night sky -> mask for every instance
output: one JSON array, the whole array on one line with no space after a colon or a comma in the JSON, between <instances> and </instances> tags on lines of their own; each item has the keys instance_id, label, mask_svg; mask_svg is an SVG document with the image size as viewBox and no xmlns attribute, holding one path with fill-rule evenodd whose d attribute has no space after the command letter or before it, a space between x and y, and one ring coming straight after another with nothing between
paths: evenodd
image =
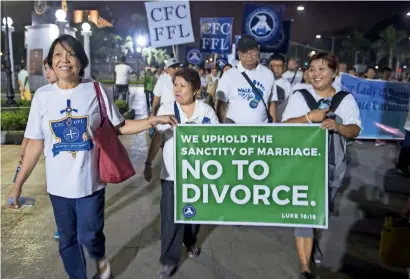
<instances>
[{"instance_id":1,"label":"night sky","mask_svg":"<svg viewBox=\"0 0 410 279\"><path fill-rule=\"evenodd\" d=\"M286 7L284 19L293 19L291 35L291 40L297 42L315 44L315 35L330 36L341 34L345 35L347 31L357 28L366 31L373 27L377 22L398 15L405 23L406 30L410 33L410 17L406 18L406 14L410 9L410 2L406 1L396 2L392 1L376 2L351 2L295 1L290 2L278 1L269 1L258 2L252 1L252 3L261 3L282 5ZM70 3L70 9L98 9L103 17L107 19L116 19L115 32L122 36L133 35L140 31L147 32L145 24L137 27L129 24L133 13L145 13L144 2L124 1L75 1ZM192 1L191 6L191 16L196 40L199 41L199 21L201 17L234 17L234 34L242 34L243 1ZM33 1L2 1L2 18L4 9L3 3L6 2L9 15L14 19L16 31L23 30L24 26L31 24L31 12L34 6ZM305 10L300 12L295 9L299 5L303 5Z\"/></svg>"}]
</instances>

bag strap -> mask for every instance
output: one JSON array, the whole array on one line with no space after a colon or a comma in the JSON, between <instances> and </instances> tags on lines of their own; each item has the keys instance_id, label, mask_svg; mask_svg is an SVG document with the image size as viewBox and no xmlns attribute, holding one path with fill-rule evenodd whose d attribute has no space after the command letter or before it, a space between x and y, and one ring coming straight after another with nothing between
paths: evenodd
<instances>
[{"instance_id":1,"label":"bag strap","mask_svg":"<svg viewBox=\"0 0 410 279\"><path fill-rule=\"evenodd\" d=\"M330 111L331 111L335 112L338 107L345 97L350 94L349 92L341 91L339 92L333 96L330 107Z\"/></svg>"},{"instance_id":2,"label":"bag strap","mask_svg":"<svg viewBox=\"0 0 410 279\"><path fill-rule=\"evenodd\" d=\"M296 70L294 75L290 83L291 83L292 86L293 82L294 81L297 74L297 70Z\"/></svg>"},{"instance_id":3,"label":"bag strap","mask_svg":"<svg viewBox=\"0 0 410 279\"><path fill-rule=\"evenodd\" d=\"M179 111L176 101L174 103L174 115L179 125L180 124L181 124L180 114Z\"/></svg>"},{"instance_id":4,"label":"bag strap","mask_svg":"<svg viewBox=\"0 0 410 279\"><path fill-rule=\"evenodd\" d=\"M251 87L254 93L254 94L258 95L261 99L265 107L268 118L270 117L269 111L266 103L265 102L263 97L259 91L255 86L254 83L253 83L245 72L241 72L241 73L244 77Z\"/></svg>"},{"instance_id":5,"label":"bag strap","mask_svg":"<svg viewBox=\"0 0 410 279\"><path fill-rule=\"evenodd\" d=\"M97 95L98 105L99 103L101 122L103 122L103 120L108 118L108 115L106 109L104 98L103 98L101 90L98 82L93 82L94 87Z\"/></svg>"},{"instance_id":6,"label":"bag strap","mask_svg":"<svg viewBox=\"0 0 410 279\"><path fill-rule=\"evenodd\" d=\"M311 111L315 109L318 109L318 104L314 98L307 89L301 89L295 92L300 92L304 98L306 103Z\"/></svg>"}]
</instances>

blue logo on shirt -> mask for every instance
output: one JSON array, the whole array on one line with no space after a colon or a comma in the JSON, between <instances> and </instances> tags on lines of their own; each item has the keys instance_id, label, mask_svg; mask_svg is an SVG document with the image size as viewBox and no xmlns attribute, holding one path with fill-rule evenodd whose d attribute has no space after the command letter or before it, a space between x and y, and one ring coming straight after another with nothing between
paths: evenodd
<instances>
[{"instance_id":1,"label":"blue logo on shirt","mask_svg":"<svg viewBox=\"0 0 410 279\"><path fill-rule=\"evenodd\" d=\"M79 112L75 109L71 108L71 100L67 100L67 106L65 109L60 111L61 114L65 113L67 115L63 118L58 120L48 122L54 138L58 141L53 145L52 151L55 158L60 152L70 152L75 159L77 151L88 151L93 148L93 144L87 133L88 123L88 116L72 116L72 112Z\"/></svg>"},{"instance_id":2,"label":"blue logo on shirt","mask_svg":"<svg viewBox=\"0 0 410 279\"><path fill-rule=\"evenodd\" d=\"M253 82L259 94L254 94L252 88L238 88L238 95L240 98L249 102L249 106L253 109L257 108L261 100L261 98L264 94L264 92L265 88L264 88L263 84L255 80L253 80Z\"/></svg>"},{"instance_id":3,"label":"blue logo on shirt","mask_svg":"<svg viewBox=\"0 0 410 279\"><path fill-rule=\"evenodd\" d=\"M211 122L209 118L208 117L204 117L202 121L202 124L210 124Z\"/></svg>"}]
</instances>

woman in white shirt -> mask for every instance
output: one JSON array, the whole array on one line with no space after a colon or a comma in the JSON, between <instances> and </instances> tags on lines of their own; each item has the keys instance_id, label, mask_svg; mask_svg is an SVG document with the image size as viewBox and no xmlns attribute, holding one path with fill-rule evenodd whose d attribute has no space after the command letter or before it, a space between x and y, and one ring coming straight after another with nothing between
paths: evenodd
<instances>
[{"instance_id":1,"label":"woman in white shirt","mask_svg":"<svg viewBox=\"0 0 410 279\"><path fill-rule=\"evenodd\" d=\"M47 57L48 65L52 67L58 78L56 83L44 86L37 90L32 102L25 135L28 141L22 166L8 199L12 201L12 206L17 207L23 184L27 179L34 168L44 148L46 163L47 189L52 204L60 238L59 243L59 251L67 274L70 279L87 279L86 265L82 246L86 247L90 256L97 263L97 274L92 278L99 279L112 279L110 264L105 254L104 217L105 185L99 178L98 169L98 150L92 140L92 136L101 124L101 118L99 104L93 82L82 79L85 69L89 63L87 56L80 42L70 35L62 35L53 42ZM109 120L117 129L119 134L134 134L148 129L158 124L177 124L173 116L153 117L141 120L124 120L115 105L111 97L107 95L99 83Z\"/></svg>"},{"instance_id":2,"label":"woman in white shirt","mask_svg":"<svg viewBox=\"0 0 410 279\"><path fill-rule=\"evenodd\" d=\"M174 224L174 217L174 147L173 128L169 125L158 125L157 130L165 135L165 143L163 149L161 180L162 193L160 205L161 223L161 255L160 259L161 267L159 274L160 278L168 278L176 271L180 258L182 244L184 244L188 252L189 258L194 258L198 256L201 251L196 246L196 236L199 229L199 225L183 224ZM196 94L200 94L201 82L198 72L190 68L185 68L176 72L173 79L174 87L175 102L171 103L163 104L158 111L158 115L162 115L171 114L180 115L179 123L202 124L214 124L219 123L216 115L213 109L208 105L196 99Z\"/></svg>"},{"instance_id":3,"label":"woman in white shirt","mask_svg":"<svg viewBox=\"0 0 410 279\"><path fill-rule=\"evenodd\" d=\"M354 138L359 135L361 123L360 118L359 109L355 100L351 94L346 95L338 107L334 112L338 117L342 119L342 124L336 122L333 117L328 117L329 107L322 107L311 111L300 91L296 91L289 99L288 104L284 112L282 121L285 123L321 123L322 128L337 133L346 138ZM308 91L318 103L330 105L331 100L338 92L331 86L337 74L338 64L336 57L332 54L326 53L318 53L312 57L309 64L308 75L309 80L312 86ZM301 279L309 279L314 277L311 273L310 263L313 245L313 228L295 228L296 244L301 265Z\"/></svg>"}]
</instances>

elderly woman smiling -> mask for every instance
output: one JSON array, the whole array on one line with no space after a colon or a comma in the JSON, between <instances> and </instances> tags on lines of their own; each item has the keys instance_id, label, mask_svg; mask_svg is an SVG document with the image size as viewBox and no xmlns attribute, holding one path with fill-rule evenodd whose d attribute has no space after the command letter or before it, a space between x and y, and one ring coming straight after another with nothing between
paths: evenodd
<instances>
[{"instance_id":1,"label":"elderly woman smiling","mask_svg":"<svg viewBox=\"0 0 410 279\"><path fill-rule=\"evenodd\" d=\"M188 257L193 258L197 257L201 251L196 247L196 236L199 229L199 225L183 224L174 224L174 217L174 145L173 130L170 125L159 125L157 128L160 133L164 133L165 139L163 150L161 180L162 194L160 203L161 225L161 255L160 259L161 267L159 274L160 278L168 278L175 272L179 263L182 243L184 244L188 252ZM185 68L176 72L174 76L174 93L176 102L164 104L159 109L158 115L174 114L180 116L178 122L196 124L219 123L215 113L211 107L203 102L196 100L196 94L199 94L201 85L200 77L196 70L189 68Z\"/></svg>"},{"instance_id":2,"label":"elderly woman smiling","mask_svg":"<svg viewBox=\"0 0 410 279\"><path fill-rule=\"evenodd\" d=\"M60 238L59 245L59 251L66 271L70 279L87 279L86 266L82 246L86 247L91 257L97 262L97 274L92 278L99 279L107 279L112 278L110 265L105 253L104 216L105 184L99 180L98 165L98 151L92 140L92 135L101 124L100 108L93 82L81 79L89 62L87 56L81 44L74 37L67 35L62 35L53 42L47 57L48 65L53 68L58 78L54 84L44 86L37 90L32 103L25 135L29 139L20 172L9 196L17 207L23 184L27 179L34 168L44 147L46 158L47 189L52 204ZM134 134L148 129L158 124L177 124L173 116L153 117L141 120L124 120L111 98L99 83L106 106L106 110L109 120L118 130L119 134Z\"/></svg>"}]
</instances>

